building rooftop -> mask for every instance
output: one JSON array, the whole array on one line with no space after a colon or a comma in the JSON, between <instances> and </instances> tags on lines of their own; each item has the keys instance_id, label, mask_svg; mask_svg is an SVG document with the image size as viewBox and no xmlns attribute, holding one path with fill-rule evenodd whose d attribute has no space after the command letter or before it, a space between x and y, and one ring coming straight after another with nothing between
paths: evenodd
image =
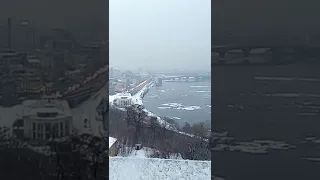
<instances>
[{"instance_id":1,"label":"building rooftop","mask_svg":"<svg viewBox=\"0 0 320 180\"><path fill-rule=\"evenodd\" d=\"M131 94L129 93L117 93L116 96L117 94L117 98L131 98Z\"/></svg>"},{"instance_id":2,"label":"building rooftop","mask_svg":"<svg viewBox=\"0 0 320 180\"><path fill-rule=\"evenodd\" d=\"M47 100L27 100L23 102L23 115L26 116L37 116L42 113L57 113L57 116L72 116L72 114L69 106L67 101L65 100L50 100L50 102Z\"/></svg>"}]
</instances>

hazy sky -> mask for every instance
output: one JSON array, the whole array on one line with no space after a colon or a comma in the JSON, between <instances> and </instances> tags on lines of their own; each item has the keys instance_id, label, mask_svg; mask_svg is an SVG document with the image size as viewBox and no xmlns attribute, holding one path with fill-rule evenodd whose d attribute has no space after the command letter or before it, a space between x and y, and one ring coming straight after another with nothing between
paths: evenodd
<instances>
[{"instance_id":1,"label":"hazy sky","mask_svg":"<svg viewBox=\"0 0 320 180\"><path fill-rule=\"evenodd\" d=\"M109 13L110 65L126 69L144 68L152 70L161 69L170 69L193 70L202 69L206 70L210 69L211 49L211 0L118 0L109 0Z\"/></svg>"},{"instance_id":2,"label":"hazy sky","mask_svg":"<svg viewBox=\"0 0 320 180\"><path fill-rule=\"evenodd\" d=\"M107 33L108 29L108 1L106 0L36 0L0 0L1 3L0 8L0 26L6 25L8 16L12 19L12 23L18 23L22 20L29 20L33 26L37 27L42 26L50 28L66 28L70 30L75 34L80 33L81 36L87 36L90 31L96 32L98 30L92 30L95 28L95 24L101 24L99 29L97 29Z\"/></svg>"}]
</instances>

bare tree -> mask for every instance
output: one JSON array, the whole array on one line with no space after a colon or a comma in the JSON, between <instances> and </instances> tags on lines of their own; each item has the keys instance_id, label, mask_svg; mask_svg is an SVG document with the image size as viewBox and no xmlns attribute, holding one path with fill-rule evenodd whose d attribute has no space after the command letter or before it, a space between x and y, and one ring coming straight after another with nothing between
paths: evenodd
<instances>
[{"instance_id":1,"label":"bare tree","mask_svg":"<svg viewBox=\"0 0 320 180\"><path fill-rule=\"evenodd\" d=\"M134 105L126 108L127 112L127 116L126 120L129 126L133 127L135 131L134 140L134 144L137 144L140 140L141 131L143 127L144 119L146 117L144 112L143 110L143 106L139 105Z\"/></svg>"},{"instance_id":2,"label":"bare tree","mask_svg":"<svg viewBox=\"0 0 320 180\"><path fill-rule=\"evenodd\" d=\"M99 173L104 169L99 168L101 164L105 163L104 160L105 152L107 149L106 142L107 140L103 138L93 136L89 134L84 134L72 137L68 140L64 142L59 142L51 141L50 144L53 152L53 156L55 160L57 168L57 178L62 179L66 178L77 179L96 179L99 177Z\"/></svg>"},{"instance_id":3,"label":"bare tree","mask_svg":"<svg viewBox=\"0 0 320 180\"><path fill-rule=\"evenodd\" d=\"M191 125L189 123L185 122L185 124L182 129L184 132L190 133L191 131Z\"/></svg>"},{"instance_id":4,"label":"bare tree","mask_svg":"<svg viewBox=\"0 0 320 180\"><path fill-rule=\"evenodd\" d=\"M149 128L151 129L153 136L153 141L157 140L156 139L156 132L158 127L159 129L159 125L157 121L157 117L154 117L154 116L150 118L150 123Z\"/></svg>"}]
</instances>

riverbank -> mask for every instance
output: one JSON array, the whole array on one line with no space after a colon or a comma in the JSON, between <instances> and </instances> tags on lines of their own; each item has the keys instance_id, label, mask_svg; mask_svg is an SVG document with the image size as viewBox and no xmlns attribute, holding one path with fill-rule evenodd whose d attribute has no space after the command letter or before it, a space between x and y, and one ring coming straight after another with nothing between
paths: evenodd
<instances>
[{"instance_id":1,"label":"riverbank","mask_svg":"<svg viewBox=\"0 0 320 180\"><path fill-rule=\"evenodd\" d=\"M166 129L173 130L177 130L173 125L167 122L155 114L150 111L145 107L144 108L143 100L144 96L148 93L149 89L153 87L155 82L151 81L141 88L137 93L132 95L132 101L134 105L139 105L143 106L143 111L149 116L156 117L158 122L162 127L163 125ZM118 94L114 95L109 96L109 105L113 105L113 101L118 97ZM125 110L122 108L117 108L120 109Z\"/></svg>"},{"instance_id":2,"label":"riverbank","mask_svg":"<svg viewBox=\"0 0 320 180\"><path fill-rule=\"evenodd\" d=\"M143 100L146 94L149 92L150 88L153 88L155 84L153 81L152 81L147 84L137 93L133 95L132 94L132 99L134 103L134 104L143 106L143 111L150 117L156 117L159 124L161 126L167 129L168 130L178 134L194 138L201 139L205 141L207 141L209 140L201 137L181 131L178 129L172 124L168 122L155 113L152 112L144 105ZM109 96L109 104L111 105L113 104L113 100L118 96L116 95L111 95L113 96ZM117 109L125 111L125 109L123 108L119 108Z\"/></svg>"}]
</instances>

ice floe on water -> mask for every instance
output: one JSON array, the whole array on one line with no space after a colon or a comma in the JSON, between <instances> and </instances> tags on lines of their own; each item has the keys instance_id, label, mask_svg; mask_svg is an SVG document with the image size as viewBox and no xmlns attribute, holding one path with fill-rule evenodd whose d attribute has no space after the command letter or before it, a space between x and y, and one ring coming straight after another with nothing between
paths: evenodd
<instances>
[{"instance_id":1,"label":"ice floe on water","mask_svg":"<svg viewBox=\"0 0 320 180\"><path fill-rule=\"evenodd\" d=\"M301 158L302 160L313 161L320 162L320 157L305 157Z\"/></svg>"},{"instance_id":2,"label":"ice floe on water","mask_svg":"<svg viewBox=\"0 0 320 180\"><path fill-rule=\"evenodd\" d=\"M152 94L151 94L146 97L148 98L160 98L160 96Z\"/></svg>"},{"instance_id":3,"label":"ice floe on water","mask_svg":"<svg viewBox=\"0 0 320 180\"><path fill-rule=\"evenodd\" d=\"M189 106L185 106L180 103L166 103L161 105L163 106L161 107L168 107L168 109L171 108L171 109L182 110L186 110L191 111L201 109L201 107L199 106L193 106L195 105Z\"/></svg>"},{"instance_id":4,"label":"ice floe on water","mask_svg":"<svg viewBox=\"0 0 320 180\"><path fill-rule=\"evenodd\" d=\"M190 106L186 107L180 107L175 109L182 110L186 110L191 111L201 109L201 107L199 106Z\"/></svg>"},{"instance_id":5,"label":"ice floe on water","mask_svg":"<svg viewBox=\"0 0 320 180\"><path fill-rule=\"evenodd\" d=\"M311 136L307 137L306 137L304 141L301 142L306 142L318 144L320 143L320 138L315 137Z\"/></svg>"},{"instance_id":6,"label":"ice floe on water","mask_svg":"<svg viewBox=\"0 0 320 180\"><path fill-rule=\"evenodd\" d=\"M287 150L293 148L295 148L295 146L288 144L282 141L261 140L255 140L251 142L235 142L235 143L231 145L227 144L217 144L214 148L213 146L212 150L219 151L234 151L250 153L257 154L265 154L269 152L267 151L272 149L275 150Z\"/></svg>"},{"instance_id":7,"label":"ice floe on water","mask_svg":"<svg viewBox=\"0 0 320 180\"><path fill-rule=\"evenodd\" d=\"M226 105L227 109L230 110L244 110L244 107L242 105L234 104L230 104Z\"/></svg>"},{"instance_id":8,"label":"ice floe on water","mask_svg":"<svg viewBox=\"0 0 320 180\"><path fill-rule=\"evenodd\" d=\"M192 88L210 88L212 86L189 86Z\"/></svg>"},{"instance_id":9,"label":"ice floe on water","mask_svg":"<svg viewBox=\"0 0 320 180\"><path fill-rule=\"evenodd\" d=\"M228 132L224 132L222 133L212 133L213 137L213 139L216 143L212 149L212 150L217 151L232 151L249 153L256 154L267 154L269 149L270 150L286 150L291 149L296 147L283 141L263 140L255 140L248 142L237 142L234 137L230 137L228 136Z\"/></svg>"},{"instance_id":10,"label":"ice floe on water","mask_svg":"<svg viewBox=\"0 0 320 180\"><path fill-rule=\"evenodd\" d=\"M190 91L188 92L195 93L211 93L211 91L198 90L196 91Z\"/></svg>"},{"instance_id":11,"label":"ice floe on water","mask_svg":"<svg viewBox=\"0 0 320 180\"><path fill-rule=\"evenodd\" d=\"M158 109L170 109L172 107L158 107Z\"/></svg>"},{"instance_id":12,"label":"ice floe on water","mask_svg":"<svg viewBox=\"0 0 320 180\"><path fill-rule=\"evenodd\" d=\"M319 144L320 142L320 138L313 136L309 136L307 137L302 141L300 142L305 143L310 143ZM317 157L303 157L300 159L304 160L316 162L320 162L320 158L319 156Z\"/></svg>"},{"instance_id":13,"label":"ice floe on water","mask_svg":"<svg viewBox=\"0 0 320 180\"><path fill-rule=\"evenodd\" d=\"M172 119L180 120L182 118L178 117L172 117Z\"/></svg>"},{"instance_id":14,"label":"ice floe on water","mask_svg":"<svg viewBox=\"0 0 320 180\"><path fill-rule=\"evenodd\" d=\"M211 108L211 105L206 105L206 107Z\"/></svg>"},{"instance_id":15,"label":"ice floe on water","mask_svg":"<svg viewBox=\"0 0 320 180\"><path fill-rule=\"evenodd\" d=\"M285 92L281 93L272 93L264 94L264 96L277 97L283 97L294 98L307 97L316 98L320 98L320 94L310 94L302 93L288 92Z\"/></svg>"},{"instance_id":16,"label":"ice floe on water","mask_svg":"<svg viewBox=\"0 0 320 180\"><path fill-rule=\"evenodd\" d=\"M302 116L316 116L320 114L315 113L298 113L295 115Z\"/></svg>"},{"instance_id":17,"label":"ice floe on water","mask_svg":"<svg viewBox=\"0 0 320 180\"><path fill-rule=\"evenodd\" d=\"M177 108L183 106L181 103L166 103L161 105L166 106L172 108Z\"/></svg>"}]
</instances>

